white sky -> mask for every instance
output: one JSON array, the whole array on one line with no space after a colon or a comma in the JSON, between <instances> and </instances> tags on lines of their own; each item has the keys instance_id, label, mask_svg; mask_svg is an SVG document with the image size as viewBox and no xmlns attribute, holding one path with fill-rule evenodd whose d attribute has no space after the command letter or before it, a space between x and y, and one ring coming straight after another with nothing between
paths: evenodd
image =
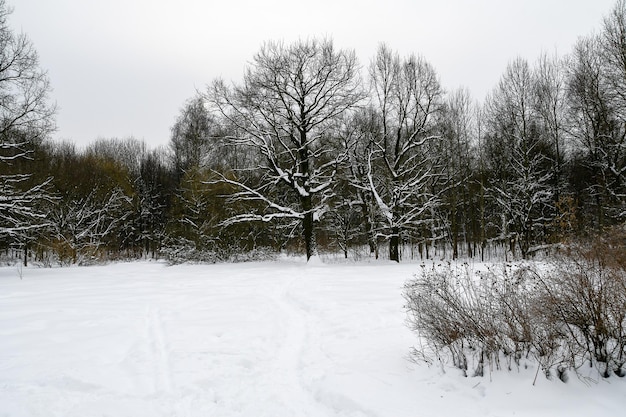
<instances>
[{"instance_id":1,"label":"white sky","mask_svg":"<svg viewBox=\"0 0 626 417\"><path fill-rule=\"evenodd\" d=\"M262 1L240 0L7 0L15 9L8 21L11 26L28 34L40 56L40 64L49 74L58 106L56 139L67 139L83 146L99 137L122 138L133 136L153 146L168 144L171 126L185 101L217 77L240 82L246 64L265 40L293 41L299 38L330 36L337 47L355 49L363 67L367 65L381 40L404 56L414 52L423 55L438 71L443 87L449 90L465 85L479 101L496 85L509 60L519 55L533 62L542 51L568 53L578 37L600 30L603 16L609 13L616 0L360 0L270 0Z\"/></svg>"}]
</instances>

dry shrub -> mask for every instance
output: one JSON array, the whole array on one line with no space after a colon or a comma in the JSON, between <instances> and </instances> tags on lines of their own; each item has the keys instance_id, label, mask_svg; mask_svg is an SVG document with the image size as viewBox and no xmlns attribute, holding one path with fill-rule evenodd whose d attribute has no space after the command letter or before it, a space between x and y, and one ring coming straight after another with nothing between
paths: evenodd
<instances>
[{"instance_id":1,"label":"dry shrub","mask_svg":"<svg viewBox=\"0 0 626 417\"><path fill-rule=\"evenodd\" d=\"M429 271L423 266L420 275L405 285L404 295L407 302L408 322L411 328L424 337L439 359L448 353L455 366L467 373L469 365L468 359L472 359L474 364L474 375L483 375L486 362L497 361L500 344L493 314L493 298L488 285L481 285L474 282L466 270L454 270L448 263L447 267L434 267Z\"/></svg>"},{"instance_id":2,"label":"dry shrub","mask_svg":"<svg viewBox=\"0 0 626 417\"><path fill-rule=\"evenodd\" d=\"M542 313L553 321L562 324L567 332L567 345L569 349L570 366L577 369L585 363L598 367L605 378L614 373L620 376L625 376L626 350L626 233L624 227L610 229L604 234L593 239L568 245L561 254L557 254L554 268L544 276L539 277L541 288L539 301L543 307Z\"/></svg>"},{"instance_id":3,"label":"dry shrub","mask_svg":"<svg viewBox=\"0 0 626 417\"><path fill-rule=\"evenodd\" d=\"M404 292L409 325L426 343L432 355L424 350L419 353L428 359L449 357L457 368L467 371L468 361L473 360L476 365L474 374L481 376L485 363L499 369L502 357L506 359L509 369L520 364L520 358L533 358L548 377L554 372L563 380L567 379L566 370L579 371L584 364L595 366L602 377L625 376L626 352L626 234L622 228L609 231L602 236L588 241L569 244L547 264L525 264L514 268L504 265L476 276L469 268L454 268L450 265L431 269L422 268L420 274L406 284Z\"/></svg>"}]
</instances>

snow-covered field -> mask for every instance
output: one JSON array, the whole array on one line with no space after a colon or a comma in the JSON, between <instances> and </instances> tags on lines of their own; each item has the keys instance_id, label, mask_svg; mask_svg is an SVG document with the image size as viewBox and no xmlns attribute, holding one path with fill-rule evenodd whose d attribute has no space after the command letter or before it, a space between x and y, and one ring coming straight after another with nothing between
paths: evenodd
<instances>
[{"instance_id":1,"label":"snow-covered field","mask_svg":"<svg viewBox=\"0 0 626 417\"><path fill-rule=\"evenodd\" d=\"M363 264L307 265L301 260L283 260L275 262L225 265L189 265L170 267L158 262L128 263L97 267L50 269L0 267L0 416L112 416L248 416L252 417L345 416L568 416L623 415L626 405L626 380L615 378L589 385L572 376L567 384L539 377L534 387L535 368L495 373L482 378L465 378L452 368L411 363L407 353L418 341L404 324L402 286L419 267L414 264Z\"/></svg>"}]
</instances>

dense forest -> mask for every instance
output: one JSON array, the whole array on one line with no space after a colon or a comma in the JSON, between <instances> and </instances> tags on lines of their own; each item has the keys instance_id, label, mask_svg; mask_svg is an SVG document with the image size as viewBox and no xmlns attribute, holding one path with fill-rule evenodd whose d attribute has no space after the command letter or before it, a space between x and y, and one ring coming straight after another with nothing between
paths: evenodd
<instances>
[{"instance_id":1,"label":"dense forest","mask_svg":"<svg viewBox=\"0 0 626 417\"><path fill-rule=\"evenodd\" d=\"M172 261L219 261L253 259L286 251L310 256L331 252L347 257L373 257L394 260L441 257L531 257L570 239L597 233L626 222L626 2L620 0L605 18L597 33L581 37L567 56L544 54L533 61L520 57L512 59L483 103L477 103L466 89L446 90L440 83L436 69L421 55L400 56L384 43L368 63L360 63L352 50L336 49L331 39L309 39L290 44L268 41L261 46L239 82L210 81L207 88L185 102L173 123L168 147L155 149L134 138L100 138L82 150L71 143L52 141L55 113L48 76L40 67L34 46L26 36L13 34L6 22L11 13L3 0L0 4L0 248L5 258L48 265L86 263L123 258L164 257Z\"/></svg>"}]
</instances>

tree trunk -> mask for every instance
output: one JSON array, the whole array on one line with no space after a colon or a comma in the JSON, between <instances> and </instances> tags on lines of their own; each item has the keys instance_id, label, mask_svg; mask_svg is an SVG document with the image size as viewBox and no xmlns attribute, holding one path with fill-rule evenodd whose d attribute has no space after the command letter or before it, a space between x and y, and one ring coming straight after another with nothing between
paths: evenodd
<instances>
[{"instance_id":1,"label":"tree trunk","mask_svg":"<svg viewBox=\"0 0 626 417\"><path fill-rule=\"evenodd\" d=\"M389 245L389 254L390 260L394 261L399 262L399 244L400 240L399 233L399 227L393 227Z\"/></svg>"},{"instance_id":2,"label":"tree trunk","mask_svg":"<svg viewBox=\"0 0 626 417\"><path fill-rule=\"evenodd\" d=\"M318 255L317 249L316 238L314 229L313 213L306 213L303 222L303 229L304 236L307 261L312 257Z\"/></svg>"},{"instance_id":3,"label":"tree trunk","mask_svg":"<svg viewBox=\"0 0 626 417\"><path fill-rule=\"evenodd\" d=\"M458 250L458 231L454 231L453 234L453 260L459 259L458 258L459 255Z\"/></svg>"},{"instance_id":4,"label":"tree trunk","mask_svg":"<svg viewBox=\"0 0 626 417\"><path fill-rule=\"evenodd\" d=\"M456 198L457 190L453 188L452 192L451 213L450 212L451 220L451 230L452 238L453 260L458 259L458 244L459 226L457 216L457 200Z\"/></svg>"},{"instance_id":5,"label":"tree trunk","mask_svg":"<svg viewBox=\"0 0 626 417\"><path fill-rule=\"evenodd\" d=\"M307 196L302 198L302 208L304 209L305 213L303 221L303 231L307 261L312 257L318 255L317 248L315 232L314 227L314 217L311 210L312 206L311 196Z\"/></svg>"},{"instance_id":6,"label":"tree trunk","mask_svg":"<svg viewBox=\"0 0 626 417\"><path fill-rule=\"evenodd\" d=\"M364 192L360 192L360 196L363 203L361 207L363 215L363 224L367 238L368 244L369 245L370 255L375 254L375 258L378 259L378 250L377 246L376 235L373 224L370 219L370 212L367 200Z\"/></svg>"}]
</instances>

